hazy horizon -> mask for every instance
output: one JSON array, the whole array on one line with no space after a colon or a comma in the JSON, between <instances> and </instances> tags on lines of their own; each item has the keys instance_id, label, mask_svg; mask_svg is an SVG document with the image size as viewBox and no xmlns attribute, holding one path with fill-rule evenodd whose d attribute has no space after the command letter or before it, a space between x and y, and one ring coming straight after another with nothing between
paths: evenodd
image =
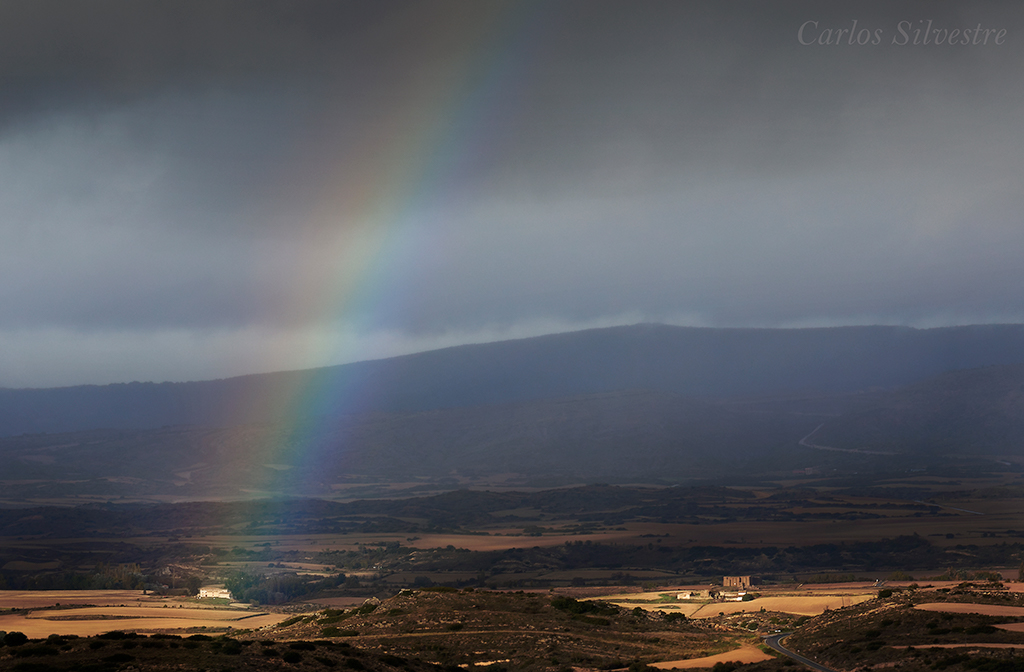
<instances>
[{"instance_id":1,"label":"hazy horizon","mask_svg":"<svg viewBox=\"0 0 1024 672\"><path fill-rule=\"evenodd\" d=\"M863 327L898 328L922 331L981 326L997 327L1008 326L1024 326L1024 323L979 323L959 325L939 325L923 326L892 324L829 324L734 327L730 326L712 327L700 325L672 324L665 322L632 322L634 323L589 325L567 330L536 333L520 332L512 334L508 333L490 338L483 337L474 339L469 337L461 338L457 335L451 337L452 342L445 342L442 338L432 347L393 352L348 361L329 363L311 367L288 369L274 369L262 371L249 371L213 378L196 378L176 380L121 380L101 382L90 381L65 385L19 387L0 385L0 389L13 390L49 389L71 387L145 383L185 383L202 382L268 374L308 371L339 366L384 360L393 358L426 353L469 345L486 345L518 340L573 334L581 332L619 327L674 327L703 330L764 330L781 331L804 330L820 330ZM392 341L384 347L396 345Z\"/></svg>"}]
</instances>

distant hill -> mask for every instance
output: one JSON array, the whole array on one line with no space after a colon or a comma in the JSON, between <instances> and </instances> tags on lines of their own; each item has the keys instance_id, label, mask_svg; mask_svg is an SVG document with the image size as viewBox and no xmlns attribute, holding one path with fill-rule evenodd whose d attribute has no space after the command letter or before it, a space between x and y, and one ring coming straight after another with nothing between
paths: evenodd
<instances>
[{"instance_id":1,"label":"distant hill","mask_svg":"<svg viewBox=\"0 0 1024 672\"><path fill-rule=\"evenodd\" d=\"M994 366L949 372L899 389L871 396L869 400L825 424L813 437L813 443L835 447L911 453L949 453L967 455L1024 455L1024 364Z\"/></svg>"},{"instance_id":2,"label":"distant hill","mask_svg":"<svg viewBox=\"0 0 1024 672\"><path fill-rule=\"evenodd\" d=\"M247 423L273 423L287 417L382 412L412 412L523 402L640 389L706 398L718 398L811 391L834 393L899 386L949 371L990 365L1024 362L1024 325L987 325L920 330L902 327L851 327L808 329L716 329L634 325L443 349L399 357L304 371L254 375L214 381L179 383L138 383L44 389L0 389L0 436L108 428L141 429L174 425L225 426Z\"/></svg>"}]
</instances>

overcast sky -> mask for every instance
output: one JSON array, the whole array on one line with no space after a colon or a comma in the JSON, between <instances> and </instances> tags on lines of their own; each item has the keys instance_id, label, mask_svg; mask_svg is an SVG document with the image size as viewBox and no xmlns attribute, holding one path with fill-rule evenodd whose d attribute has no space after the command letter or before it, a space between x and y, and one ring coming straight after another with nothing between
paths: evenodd
<instances>
[{"instance_id":1,"label":"overcast sky","mask_svg":"<svg viewBox=\"0 0 1024 672\"><path fill-rule=\"evenodd\" d=\"M146 380L194 380L354 361L462 343L642 321L705 326L937 325L1024 321L1024 6L1018 3L628 2L539 2L63 1L0 3L0 386L17 387Z\"/></svg>"}]
</instances>

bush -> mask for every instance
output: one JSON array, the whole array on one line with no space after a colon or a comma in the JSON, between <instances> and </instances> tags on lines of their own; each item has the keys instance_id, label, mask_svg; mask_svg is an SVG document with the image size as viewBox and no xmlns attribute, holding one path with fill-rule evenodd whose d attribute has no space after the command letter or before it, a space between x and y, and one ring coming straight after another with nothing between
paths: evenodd
<instances>
[{"instance_id":1,"label":"bush","mask_svg":"<svg viewBox=\"0 0 1024 672\"><path fill-rule=\"evenodd\" d=\"M882 599L891 597L893 594L893 589L886 588L879 590L878 594L878 598Z\"/></svg>"},{"instance_id":2,"label":"bush","mask_svg":"<svg viewBox=\"0 0 1024 672\"><path fill-rule=\"evenodd\" d=\"M24 644L28 641L28 637L23 633L16 631L6 633L3 637L3 643L7 646L20 646Z\"/></svg>"},{"instance_id":3,"label":"bush","mask_svg":"<svg viewBox=\"0 0 1024 672\"><path fill-rule=\"evenodd\" d=\"M326 637L350 637L359 635L358 631L352 630L341 630L336 627L328 627L321 630L321 636Z\"/></svg>"},{"instance_id":4,"label":"bush","mask_svg":"<svg viewBox=\"0 0 1024 672\"><path fill-rule=\"evenodd\" d=\"M284 653L282 657L282 660L289 663L296 663L301 662L302 658L301 654L296 651L291 651L291 650Z\"/></svg>"},{"instance_id":5,"label":"bush","mask_svg":"<svg viewBox=\"0 0 1024 672\"><path fill-rule=\"evenodd\" d=\"M600 615L614 615L620 611L616 606L607 604L588 601L578 601L570 597L564 596L552 598L551 605L558 610L573 614L583 614L592 613Z\"/></svg>"},{"instance_id":6,"label":"bush","mask_svg":"<svg viewBox=\"0 0 1024 672\"><path fill-rule=\"evenodd\" d=\"M109 632L97 635L98 639L115 640L133 639L141 636L134 632L112 631Z\"/></svg>"}]
</instances>

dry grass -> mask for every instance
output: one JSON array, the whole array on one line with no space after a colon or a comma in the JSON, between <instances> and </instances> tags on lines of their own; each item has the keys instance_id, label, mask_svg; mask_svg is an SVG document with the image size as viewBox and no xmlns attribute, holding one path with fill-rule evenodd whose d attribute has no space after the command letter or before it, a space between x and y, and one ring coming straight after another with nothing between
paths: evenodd
<instances>
[{"instance_id":1,"label":"dry grass","mask_svg":"<svg viewBox=\"0 0 1024 672\"><path fill-rule=\"evenodd\" d=\"M1024 607L999 605L964 603L945 602L941 603L925 603L916 605L916 609L927 611L953 613L973 613L991 616L1024 616Z\"/></svg>"},{"instance_id":2,"label":"dry grass","mask_svg":"<svg viewBox=\"0 0 1024 672\"><path fill-rule=\"evenodd\" d=\"M22 632L33 638L46 637L50 634L92 636L115 630L145 633L192 629L219 631L229 629L253 629L275 624L285 619L287 615L245 609L201 606L142 595L140 591L0 591L0 605L9 609L30 610L0 616L0 630Z\"/></svg>"},{"instance_id":3,"label":"dry grass","mask_svg":"<svg viewBox=\"0 0 1024 672\"><path fill-rule=\"evenodd\" d=\"M0 591L0 608L9 609L31 609L47 607L57 605L118 605L143 602L150 603L164 600L152 595L143 595L142 591L136 590L86 590L64 591L6 591Z\"/></svg>"},{"instance_id":4,"label":"dry grass","mask_svg":"<svg viewBox=\"0 0 1024 672\"><path fill-rule=\"evenodd\" d=\"M735 602L664 600L661 595L676 593L678 588L663 589L658 592L604 595L597 598L628 608L640 607L652 611L668 611L681 613L690 618L700 619L745 612L772 611L804 616L815 616L826 611L854 605L875 598L878 589L871 583L860 582L844 584L827 584L784 593L765 590L760 597L748 602Z\"/></svg>"},{"instance_id":5,"label":"dry grass","mask_svg":"<svg viewBox=\"0 0 1024 672\"><path fill-rule=\"evenodd\" d=\"M719 615L720 613L729 614L764 610L799 615L812 616L821 614L828 610L832 610L866 601L872 599L874 595L833 596L825 595L818 596L794 596L764 597L748 602L735 602L713 603L704 606L693 614L692 618L707 618Z\"/></svg>"},{"instance_id":6,"label":"dry grass","mask_svg":"<svg viewBox=\"0 0 1024 672\"><path fill-rule=\"evenodd\" d=\"M661 669L676 669L709 668L718 663L733 662L747 664L774 658L754 645L744 643L737 649L723 653L700 658L652 663L649 666Z\"/></svg>"},{"instance_id":7,"label":"dry grass","mask_svg":"<svg viewBox=\"0 0 1024 672\"><path fill-rule=\"evenodd\" d=\"M0 616L0 630L22 632L31 638L45 638L52 634L64 635L93 636L116 630L130 632L147 633L202 629L213 632L225 631L229 627L239 629L253 629L276 624L285 618L285 615L266 614L239 621L229 621L210 619L168 618L132 618L128 617L93 620L82 620L58 621L14 615Z\"/></svg>"}]
</instances>

